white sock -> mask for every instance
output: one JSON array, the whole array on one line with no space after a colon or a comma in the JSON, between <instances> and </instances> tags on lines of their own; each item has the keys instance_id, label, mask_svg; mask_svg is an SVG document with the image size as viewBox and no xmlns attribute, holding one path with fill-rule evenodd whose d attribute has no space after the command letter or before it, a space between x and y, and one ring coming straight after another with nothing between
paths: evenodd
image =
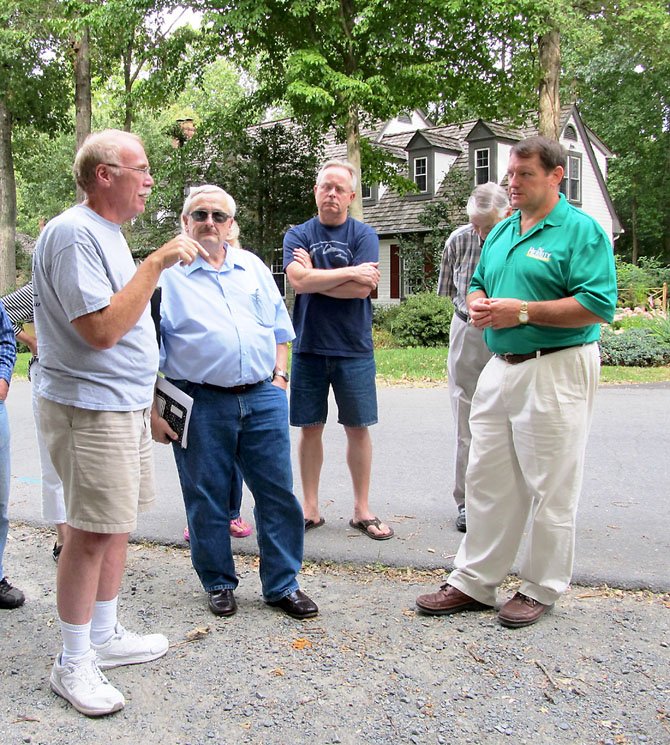
<instances>
[{"instance_id":1,"label":"white sock","mask_svg":"<svg viewBox=\"0 0 670 745\"><path fill-rule=\"evenodd\" d=\"M61 664L65 665L69 662L74 661L86 654L91 648L91 622L81 625L71 624L60 620L61 631L63 640L63 650L61 656Z\"/></svg>"},{"instance_id":2,"label":"white sock","mask_svg":"<svg viewBox=\"0 0 670 745\"><path fill-rule=\"evenodd\" d=\"M96 601L91 624L91 643L99 645L108 641L114 633L117 622L117 612L118 596L111 600L105 601Z\"/></svg>"}]
</instances>

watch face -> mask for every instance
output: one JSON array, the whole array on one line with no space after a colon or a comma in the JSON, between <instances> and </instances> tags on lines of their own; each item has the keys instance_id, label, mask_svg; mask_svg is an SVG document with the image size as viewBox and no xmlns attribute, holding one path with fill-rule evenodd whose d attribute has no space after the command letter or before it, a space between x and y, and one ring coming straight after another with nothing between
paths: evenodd
<instances>
[{"instance_id":1,"label":"watch face","mask_svg":"<svg viewBox=\"0 0 670 745\"><path fill-rule=\"evenodd\" d=\"M524 324L528 323L529 317L527 312L520 312L519 315L519 319L520 323Z\"/></svg>"}]
</instances>

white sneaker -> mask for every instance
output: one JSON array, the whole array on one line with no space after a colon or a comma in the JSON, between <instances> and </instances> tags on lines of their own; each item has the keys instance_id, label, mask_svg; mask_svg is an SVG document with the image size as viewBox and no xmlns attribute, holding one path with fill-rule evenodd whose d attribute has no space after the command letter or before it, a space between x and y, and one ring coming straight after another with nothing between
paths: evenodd
<instances>
[{"instance_id":1,"label":"white sneaker","mask_svg":"<svg viewBox=\"0 0 670 745\"><path fill-rule=\"evenodd\" d=\"M88 716L95 717L118 711L124 707L125 699L121 692L112 686L100 670L96 662L95 653L91 650L78 660L62 665L60 653L54 663L50 678L50 686L53 691L73 705L75 709Z\"/></svg>"},{"instance_id":2,"label":"white sneaker","mask_svg":"<svg viewBox=\"0 0 670 745\"><path fill-rule=\"evenodd\" d=\"M101 671L120 666L149 662L162 656L167 652L169 645L168 639L163 634L151 634L142 636L126 630L121 624L117 622L114 633L108 641L100 645L90 644L96 655L97 664Z\"/></svg>"}]
</instances>

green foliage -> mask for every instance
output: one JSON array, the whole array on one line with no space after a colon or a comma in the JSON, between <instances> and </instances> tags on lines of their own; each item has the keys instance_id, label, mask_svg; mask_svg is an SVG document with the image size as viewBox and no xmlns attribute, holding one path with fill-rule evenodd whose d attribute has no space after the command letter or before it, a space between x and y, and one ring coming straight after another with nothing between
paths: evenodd
<instances>
[{"instance_id":1,"label":"green foliage","mask_svg":"<svg viewBox=\"0 0 670 745\"><path fill-rule=\"evenodd\" d=\"M453 306L450 300L432 293L425 292L412 295L402 302L392 327L393 334L400 347L412 347L416 346L431 347L448 345L450 324L453 314Z\"/></svg>"},{"instance_id":2,"label":"green foliage","mask_svg":"<svg viewBox=\"0 0 670 745\"><path fill-rule=\"evenodd\" d=\"M425 233L406 234L399 237L398 242L406 283L412 292L432 292L436 289L442 255L446 239L457 226L467 222L465 207L472 188L471 180L468 174L460 170L450 169L441 188L446 198L428 203L417 219L429 230Z\"/></svg>"},{"instance_id":3,"label":"green foliage","mask_svg":"<svg viewBox=\"0 0 670 745\"><path fill-rule=\"evenodd\" d=\"M373 328L377 328L381 330L392 332L394 324L400 311L400 304L394 304L392 305L373 305Z\"/></svg>"},{"instance_id":4,"label":"green foliage","mask_svg":"<svg viewBox=\"0 0 670 745\"><path fill-rule=\"evenodd\" d=\"M634 328L651 328L654 322L654 320L647 315L637 314L622 317L615 320L610 324L610 328L614 330L626 330Z\"/></svg>"},{"instance_id":5,"label":"green foliage","mask_svg":"<svg viewBox=\"0 0 670 745\"><path fill-rule=\"evenodd\" d=\"M670 348L670 318L667 317L663 318L660 317L653 320L649 327L650 333L666 347Z\"/></svg>"},{"instance_id":6,"label":"green foliage","mask_svg":"<svg viewBox=\"0 0 670 745\"><path fill-rule=\"evenodd\" d=\"M184 197L184 188L190 184L211 183L221 186L233 196L237 204L242 245L253 250L269 263L275 251L281 248L283 235L289 226L309 219L315 212L312 190L321 153L320 147L307 131L297 126L278 123L273 126L260 126L246 130L240 126L243 120L237 110L218 113L203 120L194 137L178 149L167 147L161 159L156 158L156 181L162 185L153 195L146 216L133 227L135 233L134 246L140 250L150 250L151 246L141 237L164 238L175 232ZM137 233L141 224L144 234Z\"/></svg>"},{"instance_id":7,"label":"green foliage","mask_svg":"<svg viewBox=\"0 0 670 745\"><path fill-rule=\"evenodd\" d=\"M600 344L601 361L603 365L635 366L646 367L670 364L670 346L652 333L650 329L642 328L632 328L619 333L615 333L604 327Z\"/></svg>"},{"instance_id":8,"label":"green foliage","mask_svg":"<svg viewBox=\"0 0 670 745\"><path fill-rule=\"evenodd\" d=\"M670 267L663 266L657 257L641 257L638 265L624 261L620 256L615 255L616 272L619 291L619 305L632 308L647 305L651 289L659 289L665 282L670 283Z\"/></svg>"},{"instance_id":9,"label":"green foliage","mask_svg":"<svg viewBox=\"0 0 670 745\"><path fill-rule=\"evenodd\" d=\"M17 185L17 229L34 237L38 236L40 221L47 221L75 203L75 185L72 169L75 151L74 135L70 133L62 133L54 137L38 132L34 127L18 127L16 131L14 141L16 181Z\"/></svg>"},{"instance_id":10,"label":"green foliage","mask_svg":"<svg viewBox=\"0 0 670 745\"><path fill-rule=\"evenodd\" d=\"M666 0L624 0L610 6L606 4L587 19L590 26L590 38L587 45L569 29L563 34L565 70L564 79L570 82L569 100L577 99L584 117L589 125L616 155L609 163L608 187L625 231L617 241L616 251L636 262L639 255L662 255L670 261L670 131L667 126L670 107L670 58L667 53L670 43L670 19Z\"/></svg>"}]
</instances>

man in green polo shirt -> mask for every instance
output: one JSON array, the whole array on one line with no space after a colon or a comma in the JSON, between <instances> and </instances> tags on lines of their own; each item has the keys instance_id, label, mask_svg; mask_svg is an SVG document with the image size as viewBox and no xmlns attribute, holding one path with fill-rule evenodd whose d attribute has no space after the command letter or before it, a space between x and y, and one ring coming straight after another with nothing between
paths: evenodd
<instances>
[{"instance_id":1,"label":"man in green polo shirt","mask_svg":"<svg viewBox=\"0 0 670 745\"><path fill-rule=\"evenodd\" d=\"M521 587L499 610L498 619L502 625L515 628L534 624L564 592L570 582L574 551L576 510L581 489L586 443L599 374L600 323L612 321L616 303L616 281L611 243L594 219L569 204L559 189L564 174L565 154L559 143L535 136L513 146L507 171L510 202L516 213L493 228L487 239L467 297L471 323L484 330L484 339L494 355L479 377L470 419L472 439L466 482L467 533L455 558L455 569L438 592L417 597L417 609L432 616L490 608L496 603L496 590L512 568L530 514L526 552L520 566Z\"/></svg>"}]
</instances>

